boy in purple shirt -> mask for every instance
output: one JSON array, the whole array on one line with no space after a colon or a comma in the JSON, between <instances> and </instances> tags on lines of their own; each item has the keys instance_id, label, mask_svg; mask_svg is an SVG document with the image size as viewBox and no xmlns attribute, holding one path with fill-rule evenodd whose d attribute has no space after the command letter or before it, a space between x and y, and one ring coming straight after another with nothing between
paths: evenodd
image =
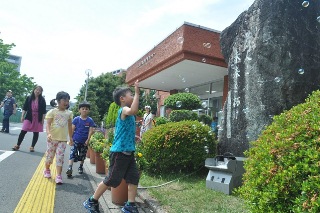
<instances>
[{"instance_id":1,"label":"boy in purple shirt","mask_svg":"<svg viewBox=\"0 0 320 213\"><path fill-rule=\"evenodd\" d=\"M72 134L73 143L69 141L69 145L71 146L70 152L69 163L69 167L66 173L68 177L72 177L72 167L74 162L80 161L80 165L78 169L79 174L83 174L83 164L86 157L86 155L88 148L88 144L93 133L94 122L92 118L88 116L88 115L90 111L90 105L87 101L80 103L78 109L79 107L80 116L75 117L72 122L72 128L73 136Z\"/></svg>"}]
</instances>

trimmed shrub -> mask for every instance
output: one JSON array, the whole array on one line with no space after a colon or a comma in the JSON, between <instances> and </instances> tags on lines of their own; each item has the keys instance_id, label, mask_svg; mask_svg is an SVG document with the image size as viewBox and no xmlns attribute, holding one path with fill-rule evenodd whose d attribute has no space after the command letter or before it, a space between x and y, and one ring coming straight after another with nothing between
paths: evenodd
<instances>
[{"instance_id":1,"label":"trimmed shrub","mask_svg":"<svg viewBox=\"0 0 320 213\"><path fill-rule=\"evenodd\" d=\"M187 110L172 110L170 114L169 120L172 122L178 122L184 120L198 120L198 117L197 113Z\"/></svg>"},{"instance_id":2,"label":"trimmed shrub","mask_svg":"<svg viewBox=\"0 0 320 213\"><path fill-rule=\"evenodd\" d=\"M191 110L199 108L201 106L199 97L191 93L178 93L169 96L165 99L164 104L165 106L174 110L181 109ZM178 101L178 105L177 103Z\"/></svg>"},{"instance_id":3,"label":"trimmed shrub","mask_svg":"<svg viewBox=\"0 0 320 213\"><path fill-rule=\"evenodd\" d=\"M273 123L264 130L262 134L256 141L252 142L252 147L244 153L248 158L245 162L244 166L246 171L243 178L244 184L237 190L244 199L252 212L320 212L320 199L319 195L320 183L320 109L319 105L320 101L320 92L317 91L307 98L305 103L300 104L274 118Z\"/></svg>"},{"instance_id":4,"label":"trimmed shrub","mask_svg":"<svg viewBox=\"0 0 320 213\"><path fill-rule=\"evenodd\" d=\"M216 151L216 141L210 127L202 124L197 121L183 121L179 122L172 122L154 127L151 131L147 131L144 135L141 148L141 152L144 156L148 163L146 170L151 173L164 173L181 171L182 172L187 172L194 171L203 166L206 158L210 156L213 157ZM205 145L209 148L211 154L205 153Z\"/></svg>"},{"instance_id":5,"label":"trimmed shrub","mask_svg":"<svg viewBox=\"0 0 320 213\"><path fill-rule=\"evenodd\" d=\"M210 116L206 115L200 115L198 119L198 121L210 126L212 122L212 118Z\"/></svg>"},{"instance_id":6,"label":"trimmed shrub","mask_svg":"<svg viewBox=\"0 0 320 213\"><path fill-rule=\"evenodd\" d=\"M168 123L170 121L165 117L156 117L155 119L154 117L155 125L156 126L157 126Z\"/></svg>"},{"instance_id":7,"label":"trimmed shrub","mask_svg":"<svg viewBox=\"0 0 320 213\"><path fill-rule=\"evenodd\" d=\"M106 118L105 124L107 128L114 127L115 125L115 124L117 117L118 114L117 114L120 107L121 106L119 106L114 102L113 101L110 105Z\"/></svg>"}]
</instances>

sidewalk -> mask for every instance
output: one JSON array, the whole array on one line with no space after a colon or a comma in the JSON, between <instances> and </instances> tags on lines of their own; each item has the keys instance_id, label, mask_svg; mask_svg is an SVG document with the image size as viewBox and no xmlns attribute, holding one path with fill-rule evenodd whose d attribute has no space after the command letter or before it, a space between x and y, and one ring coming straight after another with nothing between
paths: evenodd
<instances>
[{"instance_id":1,"label":"sidewalk","mask_svg":"<svg viewBox=\"0 0 320 213\"><path fill-rule=\"evenodd\" d=\"M136 198L138 209L140 213L148 213L152 212L157 213L165 213L165 212L161 207L157 201L150 196L148 194L146 190L147 189L138 189L138 195ZM96 173L95 170L96 170L95 165L90 163L90 159L86 159L84 163L84 167L85 171L88 175L90 177L89 179L94 190L96 189L98 184L104 179L105 175L101 175ZM101 206L105 213L117 213L122 212L121 210L121 206L116 205L112 203L111 198L111 191L107 190L100 199L99 202Z\"/></svg>"}]
</instances>

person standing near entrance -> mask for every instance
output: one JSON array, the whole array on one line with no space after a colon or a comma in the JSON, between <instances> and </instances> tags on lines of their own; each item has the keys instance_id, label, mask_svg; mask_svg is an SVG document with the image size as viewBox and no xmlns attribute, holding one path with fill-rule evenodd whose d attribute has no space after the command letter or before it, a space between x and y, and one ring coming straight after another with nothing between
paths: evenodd
<instances>
[{"instance_id":1,"label":"person standing near entrance","mask_svg":"<svg viewBox=\"0 0 320 213\"><path fill-rule=\"evenodd\" d=\"M11 149L15 151L19 150L21 144L27 132L33 132L33 135L32 144L30 148L30 152L34 152L34 147L36 144L38 140L39 134L39 132L43 132L43 125L46 112L46 102L43 96L42 97L43 88L40 86L36 86L33 90L31 95L27 97L23 106L23 109L21 117L21 121L23 124L22 129L19 135L17 143L17 144Z\"/></svg>"},{"instance_id":2,"label":"person standing near entrance","mask_svg":"<svg viewBox=\"0 0 320 213\"><path fill-rule=\"evenodd\" d=\"M143 117L142 123L140 131L140 136L142 139L142 135L147 131L152 128L153 113L152 115L151 111L151 107L149 106L145 106L145 109L146 111Z\"/></svg>"},{"instance_id":3,"label":"person standing near entrance","mask_svg":"<svg viewBox=\"0 0 320 213\"><path fill-rule=\"evenodd\" d=\"M3 119L1 132L8 133L9 133L9 121L10 117L12 114L16 114L16 101L14 97L12 97L12 91L10 90L8 90L6 94L6 96L3 100L0 105L0 109L3 105L4 109L4 114L3 112L4 117Z\"/></svg>"}]
</instances>

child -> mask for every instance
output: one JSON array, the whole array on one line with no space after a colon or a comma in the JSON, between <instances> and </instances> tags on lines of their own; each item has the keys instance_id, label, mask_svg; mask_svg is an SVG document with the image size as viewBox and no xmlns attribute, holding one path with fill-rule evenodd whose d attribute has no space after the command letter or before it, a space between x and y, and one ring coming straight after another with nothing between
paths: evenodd
<instances>
[{"instance_id":1,"label":"child","mask_svg":"<svg viewBox=\"0 0 320 213\"><path fill-rule=\"evenodd\" d=\"M86 153L88 149L88 144L93 133L94 122L92 118L88 116L90 109L90 105L88 102L84 101L85 102L80 103L78 109L79 109L80 115L73 119L72 124L72 130L73 134L72 139L73 139L73 143L70 142L69 144L71 147L69 161L69 167L66 173L68 177L72 177L72 171L73 162L75 162L80 161L80 165L78 169L79 174L83 174L83 164L86 157Z\"/></svg>"},{"instance_id":2,"label":"child","mask_svg":"<svg viewBox=\"0 0 320 213\"><path fill-rule=\"evenodd\" d=\"M139 174L134 156L135 146L135 133L136 129L135 124L135 115L138 111L139 99L139 83L137 79L135 83L135 93L134 98L130 89L131 88L116 88L113 93L113 97L116 104L120 106L116 122L114 139L113 144L110 150L109 163L110 161L109 172L105 178L98 186L94 194L83 203L84 207L91 212L99 213L99 207L98 200L106 190L112 187L117 187L124 178L128 184L128 201L121 210L126 213L134 213L138 212L135 202L135 198L137 193L137 188L139 181Z\"/></svg>"},{"instance_id":3,"label":"child","mask_svg":"<svg viewBox=\"0 0 320 213\"><path fill-rule=\"evenodd\" d=\"M47 146L45 166L44 177L47 178L51 178L50 166L55 156L56 156L56 165L57 175L55 180L57 184L63 184L61 173L64 160L64 156L67 140L68 135L69 133L70 143L73 143L72 138L72 112L68 110L70 97L68 93L62 91L57 93L56 99L51 100L50 105L54 107L56 104L55 100L57 100L58 105L57 108L52 109L48 112L46 116L47 122L46 130L47 134Z\"/></svg>"}]
</instances>

